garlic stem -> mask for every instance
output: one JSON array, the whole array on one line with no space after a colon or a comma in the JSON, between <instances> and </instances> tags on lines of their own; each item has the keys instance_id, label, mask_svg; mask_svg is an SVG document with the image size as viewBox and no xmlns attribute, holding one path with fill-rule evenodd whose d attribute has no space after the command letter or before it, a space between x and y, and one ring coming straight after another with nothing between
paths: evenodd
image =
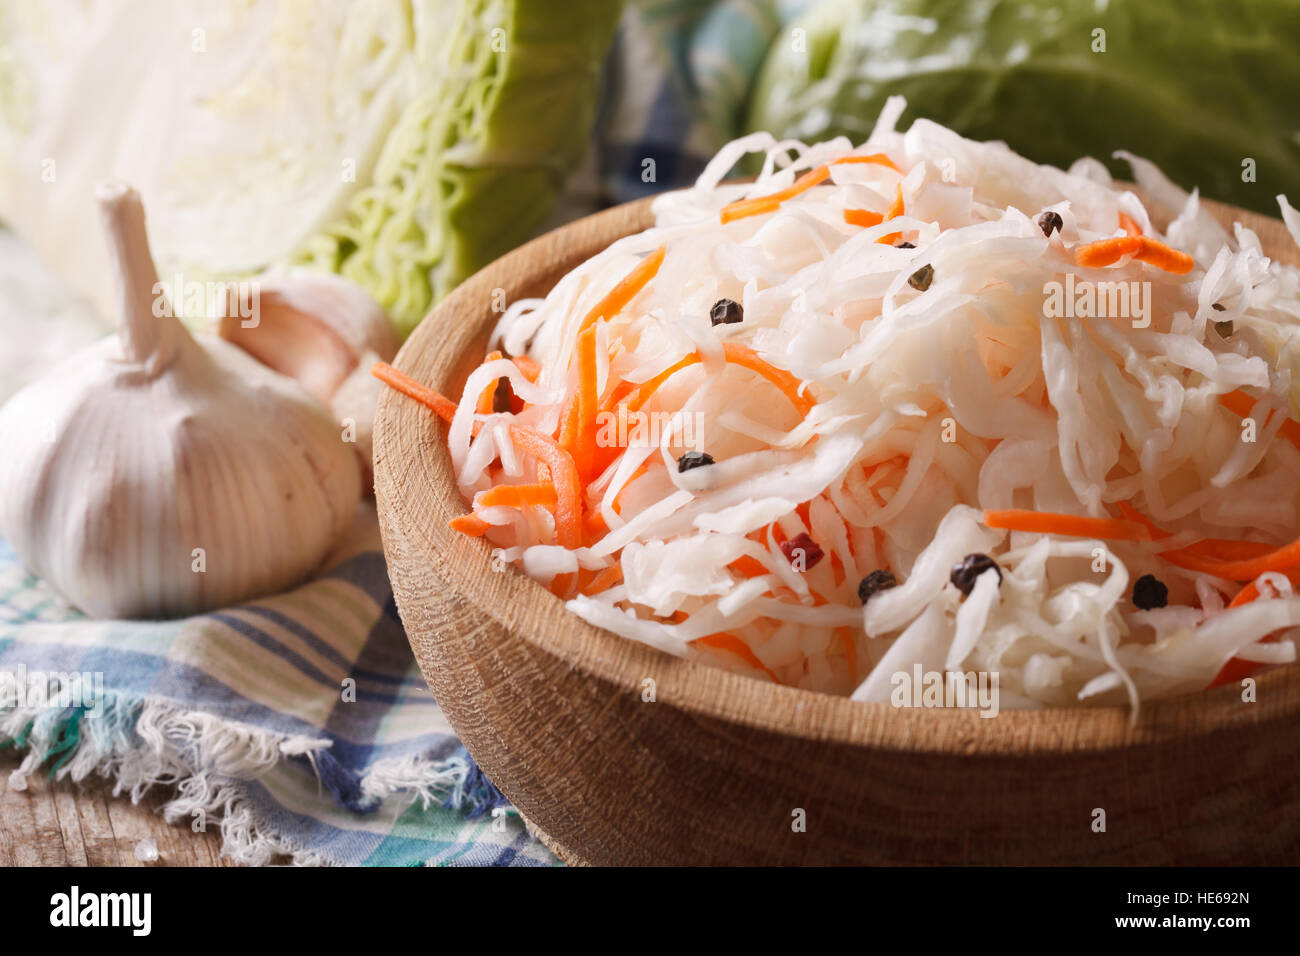
<instances>
[{"instance_id":1,"label":"garlic stem","mask_svg":"<svg viewBox=\"0 0 1300 956\"><path fill-rule=\"evenodd\" d=\"M138 192L123 183L110 182L98 186L96 194L108 241L109 253L118 281L119 308L118 328L124 354L128 361L147 366L154 375L168 367L181 343L188 335L164 298L148 244L143 207Z\"/></svg>"}]
</instances>

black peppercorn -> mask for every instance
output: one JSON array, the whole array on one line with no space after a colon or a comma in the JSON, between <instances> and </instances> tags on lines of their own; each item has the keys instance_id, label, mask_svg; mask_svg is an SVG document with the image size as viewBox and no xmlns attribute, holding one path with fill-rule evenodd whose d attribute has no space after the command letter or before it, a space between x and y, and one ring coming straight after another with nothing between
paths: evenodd
<instances>
[{"instance_id":1,"label":"black peppercorn","mask_svg":"<svg viewBox=\"0 0 1300 956\"><path fill-rule=\"evenodd\" d=\"M872 572L862 579L858 586L858 596L861 603L865 605L868 600L877 593L898 586L898 582L892 571L880 569Z\"/></svg>"},{"instance_id":2,"label":"black peppercorn","mask_svg":"<svg viewBox=\"0 0 1300 956\"><path fill-rule=\"evenodd\" d=\"M501 376L498 381L492 397L492 407L494 413L508 413L512 411L513 390L508 376Z\"/></svg>"},{"instance_id":3,"label":"black peppercorn","mask_svg":"<svg viewBox=\"0 0 1300 956\"><path fill-rule=\"evenodd\" d=\"M1212 308L1216 311L1226 311L1226 307L1220 303L1217 302L1212 304Z\"/></svg>"},{"instance_id":4,"label":"black peppercorn","mask_svg":"<svg viewBox=\"0 0 1300 956\"><path fill-rule=\"evenodd\" d=\"M723 298L715 302L710 311L711 324L715 326L722 324L735 324L743 321L743 309L740 304L730 298Z\"/></svg>"},{"instance_id":5,"label":"black peppercorn","mask_svg":"<svg viewBox=\"0 0 1300 956\"><path fill-rule=\"evenodd\" d=\"M709 454L695 450L686 451L678 460L677 463L679 473L683 473L694 468L715 464L715 461Z\"/></svg>"},{"instance_id":6,"label":"black peppercorn","mask_svg":"<svg viewBox=\"0 0 1300 956\"><path fill-rule=\"evenodd\" d=\"M969 595L978 579L985 571L992 569L997 571L999 586L1002 580L1002 572L996 561L988 555L980 553L973 553L966 556L958 563L952 567L950 574L950 581L965 595Z\"/></svg>"},{"instance_id":7,"label":"black peppercorn","mask_svg":"<svg viewBox=\"0 0 1300 956\"><path fill-rule=\"evenodd\" d=\"M926 291L931 284L934 274L934 270L932 265L926 264L910 276L908 282L915 289L922 292Z\"/></svg>"},{"instance_id":8,"label":"black peppercorn","mask_svg":"<svg viewBox=\"0 0 1300 956\"><path fill-rule=\"evenodd\" d=\"M1138 578L1133 587L1132 601L1140 610L1148 610L1165 607L1168 602L1168 590L1167 586L1151 574L1145 574Z\"/></svg>"},{"instance_id":9,"label":"black peppercorn","mask_svg":"<svg viewBox=\"0 0 1300 956\"><path fill-rule=\"evenodd\" d=\"M895 248L902 249L915 249L916 247L914 243L905 241L895 244Z\"/></svg>"},{"instance_id":10,"label":"black peppercorn","mask_svg":"<svg viewBox=\"0 0 1300 956\"><path fill-rule=\"evenodd\" d=\"M1054 231L1060 231L1063 225L1062 217L1056 211L1048 211L1041 214L1037 221L1037 223L1045 236L1050 238Z\"/></svg>"}]
</instances>

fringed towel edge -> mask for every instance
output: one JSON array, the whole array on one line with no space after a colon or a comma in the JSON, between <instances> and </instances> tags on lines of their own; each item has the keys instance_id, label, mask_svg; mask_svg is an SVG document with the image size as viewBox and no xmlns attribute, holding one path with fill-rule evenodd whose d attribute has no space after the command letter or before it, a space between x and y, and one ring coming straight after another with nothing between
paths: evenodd
<instances>
[{"instance_id":1,"label":"fringed towel edge","mask_svg":"<svg viewBox=\"0 0 1300 956\"><path fill-rule=\"evenodd\" d=\"M80 782L93 774L113 781L113 795L127 794L135 804L156 785L175 789L162 809L165 821L175 824L198 818L220 823L223 855L242 865L268 865L278 856L288 856L294 865L327 865L332 861L281 832L253 806L242 784L258 779L284 760L304 760L339 804L358 813L372 812L388 799L396 797L402 809L419 800L424 808L436 803L474 818L508 802L472 761L456 755L439 761L416 755L378 760L358 777L332 757L329 739L278 733L205 714L166 700L132 698L105 693L97 716L88 719L84 708L16 707L0 710L0 747L14 746L27 753L7 784L22 790L26 779L51 761L48 776Z\"/></svg>"}]
</instances>

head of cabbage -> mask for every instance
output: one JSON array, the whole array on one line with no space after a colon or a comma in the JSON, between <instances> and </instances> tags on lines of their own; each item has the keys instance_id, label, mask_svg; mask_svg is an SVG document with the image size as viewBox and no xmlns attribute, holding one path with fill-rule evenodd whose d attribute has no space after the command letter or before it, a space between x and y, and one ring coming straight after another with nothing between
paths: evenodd
<instances>
[{"instance_id":1,"label":"head of cabbage","mask_svg":"<svg viewBox=\"0 0 1300 956\"><path fill-rule=\"evenodd\" d=\"M0 6L0 217L107 315L113 290L92 200L93 183L112 177L134 184L144 198L162 280L210 281L300 265L332 271L358 282L386 307L401 333L409 332L436 300L472 272L526 238L542 222L583 149L596 102L599 71L621 4L606 0L368 0L258 0L220 5L196 0L48 0Z\"/></svg>"}]
</instances>

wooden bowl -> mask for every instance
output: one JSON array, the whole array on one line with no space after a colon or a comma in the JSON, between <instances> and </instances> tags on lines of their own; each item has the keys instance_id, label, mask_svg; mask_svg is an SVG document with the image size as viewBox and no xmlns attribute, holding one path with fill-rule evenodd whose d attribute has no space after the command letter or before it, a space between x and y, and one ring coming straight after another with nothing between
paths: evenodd
<instances>
[{"instance_id":1,"label":"wooden bowl","mask_svg":"<svg viewBox=\"0 0 1300 956\"><path fill-rule=\"evenodd\" d=\"M515 567L494 571L487 543L451 532L446 522L467 509L454 487L443 425L422 407L390 390L380 402L375 437L376 489L385 550L398 606L422 672L454 728L479 764L561 857L572 864L1156 864L1294 863L1300 860L1300 667L1278 668L1259 677L1253 703L1235 686L1145 705L1135 729L1125 708L1006 711L989 720L970 710L901 709L784 687L684 661L588 625ZM457 394L498 316L489 309L496 289L509 300L546 294L559 277L618 238L651 224L647 201L592 216L530 242L467 280L418 327L395 360L403 371L450 394ZM1279 221L1206 203L1222 219L1241 218L1280 259L1297 262L1296 251Z\"/></svg>"}]
</instances>

